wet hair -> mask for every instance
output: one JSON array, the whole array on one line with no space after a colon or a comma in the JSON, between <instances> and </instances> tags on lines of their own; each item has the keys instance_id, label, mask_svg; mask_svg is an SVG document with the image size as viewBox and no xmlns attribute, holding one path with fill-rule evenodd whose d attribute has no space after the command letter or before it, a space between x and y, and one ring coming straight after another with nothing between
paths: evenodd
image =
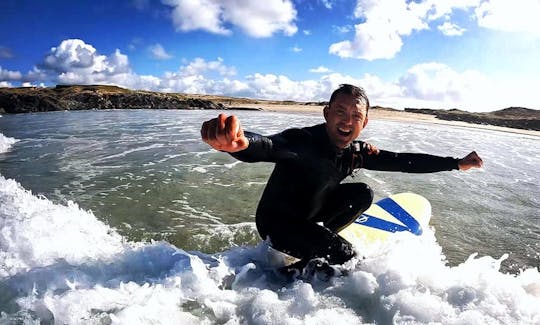
<instances>
[{"instance_id":1,"label":"wet hair","mask_svg":"<svg viewBox=\"0 0 540 325\"><path fill-rule=\"evenodd\" d=\"M334 101L339 94L345 94L353 96L358 102L367 104L366 105L366 115L368 111L370 106L368 97L367 96L363 88L348 84L341 84L331 95L329 103L330 106L333 101Z\"/></svg>"}]
</instances>

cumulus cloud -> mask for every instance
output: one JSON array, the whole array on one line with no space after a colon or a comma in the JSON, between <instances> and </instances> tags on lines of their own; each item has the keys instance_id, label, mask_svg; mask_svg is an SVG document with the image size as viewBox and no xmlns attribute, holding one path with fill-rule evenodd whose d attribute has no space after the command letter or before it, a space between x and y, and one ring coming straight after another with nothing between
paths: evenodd
<instances>
[{"instance_id":1,"label":"cumulus cloud","mask_svg":"<svg viewBox=\"0 0 540 325\"><path fill-rule=\"evenodd\" d=\"M236 69L233 67L229 67L224 64L223 59L219 58L214 61L208 61L202 58L197 58L192 61L180 67L178 71L174 72L166 72L162 78L158 90L173 92L200 93L216 94L217 93L225 94L229 86L236 91L244 91L246 87L240 82L231 81L230 78L236 75Z\"/></svg>"},{"instance_id":2,"label":"cumulus cloud","mask_svg":"<svg viewBox=\"0 0 540 325\"><path fill-rule=\"evenodd\" d=\"M118 49L109 56L99 54L93 46L79 39L68 39L61 42L59 46L53 47L43 60L32 73L32 74L41 79L45 75L55 82L71 84L112 83L119 82L126 78L131 72L127 56L121 53Z\"/></svg>"},{"instance_id":3,"label":"cumulus cloud","mask_svg":"<svg viewBox=\"0 0 540 325\"><path fill-rule=\"evenodd\" d=\"M364 23L355 25L355 36L354 40L347 40L332 44L329 49L329 53L348 58L356 58L370 60L382 58L389 59L394 57L400 50L403 44L401 37L405 35L409 35L412 31L426 29L429 27L422 18L426 13L427 9L414 2L407 3L405 0L384 0L380 1L368 0L359 0L354 13L354 17L365 21Z\"/></svg>"},{"instance_id":4,"label":"cumulus cloud","mask_svg":"<svg viewBox=\"0 0 540 325\"><path fill-rule=\"evenodd\" d=\"M173 56L170 54L166 52L166 51L161 44L157 43L158 44L153 45L149 48L153 58L159 60L167 60L172 58Z\"/></svg>"},{"instance_id":5,"label":"cumulus cloud","mask_svg":"<svg viewBox=\"0 0 540 325\"><path fill-rule=\"evenodd\" d=\"M540 12L540 1L536 0L523 0L516 2L501 0L487 0L481 2L479 6L475 9L475 15L479 25L486 28L512 32L525 32L540 35L540 20L537 19Z\"/></svg>"},{"instance_id":6,"label":"cumulus cloud","mask_svg":"<svg viewBox=\"0 0 540 325\"><path fill-rule=\"evenodd\" d=\"M457 25L447 21L437 27L444 35L449 36L461 36L467 30L464 28L462 28Z\"/></svg>"},{"instance_id":7,"label":"cumulus cloud","mask_svg":"<svg viewBox=\"0 0 540 325\"><path fill-rule=\"evenodd\" d=\"M22 74L18 71L12 71L4 69L0 66L0 81L6 81L4 82L13 81L18 81L22 79Z\"/></svg>"},{"instance_id":8,"label":"cumulus cloud","mask_svg":"<svg viewBox=\"0 0 540 325\"><path fill-rule=\"evenodd\" d=\"M297 53L302 52L302 48L301 48L297 46L293 46L291 49L292 52Z\"/></svg>"},{"instance_id":9,"label":"cumulus cloud","mask_svg":"<svg viewBox=\"0 0 540 325\"><path fill-rule=\"evenodd\" d=\"M531 103L537 103L538 99L530 98L531 93L512 84L503 85L500 81L496 82L490 80L479 72L470 70L457 71L444 64L433 62L414 65L395 80L386 81L375 75L368 74L358 77L333 72L322 65L309 71L321 74L316 78L305 80L295 80L285 75L255 73L247 76L237 76L236 67L228 66L222 58L211 60L197 58L185 62L174 72L166 72L162 76L140 75L133 72L129 64L128 57L117 50L109 56L101 54L92 46L80 40L65 40L58 47L53 47L40 64L27 74L0 68L0 86L9 87L18 82L27 85L38 85L51 82L71 84L112 84L132 89L142 89L156 91L213 94L280 100L313 101L327 101L333 90L343 83L349 83L361 86L366 90L372 104L397 108L411 107L450 108L458 108L477 111L498 109L513 105L527 106Z\"/></svg>"},{"instance_id":10,"label":"cumulus cloud","mask_svg":"<svg viewBox=\"0 0 540 325\"><path fill-rule=\"evenodd\" d=\"M195 30L203 30L217 34L228 35L232 33L228 26L233 25L239 28L245 33L250 36L259 38L272 36L275 33L280 31L289 36L295 34L298 29L294 23L297 13L292 2L288 0L244 1L212 0L162 0L164 4L173 7L172 16L173 23L177 30L184 32Z\"/></svg>"},{"instance_id":11,"label":"cumulus cloud","mask_svg":"<svg viewBox=\"0 0 540 325\"><path fill-rule=\"evenodd\" d=\"M487 78L476 71L466 71L459 73L452 69L448 66L440 63L423 63L411 67L399 81L406 91L404 95L424 100L431 100L454 103L460 103L478 93L478 86L488 82Z\"/></svg>"},{"instance_id":12,"label":"cumulus cloud","mask_svg":"<svg viewBox=\"0 0 540 325\"><path fill-rule=\"evenodd\" d=\"M93 46L79 39L68 39L63 41L57 46L50 49L41 62L40 62L30 71L21 77L21 81L30 83L81 84L108 84L121 86L136 89L153 89L157 90L160 83L159 78L152 76L141 76L134 73L131 68L129 63L128 56L124 54L118 49L109 55L100 54Z\"/></svg>"},{"instance_id":13,"label":"cumulus cloud","mask_svg":"<svg viewBox=\"0 0 540 325\"><path fill-rule=\"evenodd\" d=\"M444 18L446 22L438 22L438 28L445 36L458 36L467 31L451 20L453 13L457 10L472 12L471 17L480 26L486 28L514 32L525 32L540 36L540 21L536 18L540 10L540 2L536 0L523 0L518 3L502 0L425 0L420 2L401 0L358 0L353 17L361 22L354 27L355 35L354 39L341 41L330 45L329 53L346 58L353 58L369 60L382 59L391 59L401 50L404 38L412 33L428 29L433 22ZM334 26L334 32L338 30Z\"/></svg>"}]
</instances>

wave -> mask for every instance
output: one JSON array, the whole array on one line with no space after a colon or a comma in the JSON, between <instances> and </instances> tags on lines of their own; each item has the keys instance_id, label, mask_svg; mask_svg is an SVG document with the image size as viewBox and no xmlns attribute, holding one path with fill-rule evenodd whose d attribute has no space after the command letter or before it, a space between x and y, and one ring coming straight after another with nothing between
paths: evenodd
<instances>
[{"instance_id":1,"label":"wave","mask_svg":"<svg viewBox=\"0 0 540 325\"><path fill-rule=\"evenodd\" d=\"M327 282L317 280L288 282L273 272L268 263L268 246L265 242L253 247L234 247L226 251L210 254L187 252L166 242L132 242L123 237L89 211L85 211L72 202L60 205L33 194L16 182L0 175L0 313L0 322L111 323L115 324L174 323L198 324L203 323L255 324L342 323L464 323L479 324L540 323L540 274L536 268L528 268L515 275L500 272L500 264L507 256L499 258L472 256L457 267L448 266L432 230L419 238L399 233L391 243L358 248L359 257L347 263L348 276L334 278ZM233 231L251 226L241 224L225 230Z\"/></svg>"},{"instance_id":2,"label":"wave","mask_svg":"<svg viewBox=\"0 0 540 325\"><path fill-rule=\"evenodd\" d=\"M4 136L1 132L0 134L0 153L4 153L8 151L14 143L15 143L19 140L13 138Z\"/></svg>"}]
</instances>

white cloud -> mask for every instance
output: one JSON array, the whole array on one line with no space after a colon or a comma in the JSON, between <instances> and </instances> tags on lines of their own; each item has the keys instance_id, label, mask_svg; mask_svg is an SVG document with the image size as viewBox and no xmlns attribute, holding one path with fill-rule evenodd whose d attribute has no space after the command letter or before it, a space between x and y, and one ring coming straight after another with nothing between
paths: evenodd
<instances>
[{"instance_id":1,"label":"white cloud","mask_svg":"<svg viewBox=\"0 0 540 325\"><path fill-rule=\"evenodd\" d=\"M0 81L0 87L9 88L13 87L13 86L10 82L4 81Z\"/></svg>"},{"instance_id":2,"label":"white cloud","mask_svg":"<svg viewBox=\"0 0 540 325\"><path fill-rule=\"evenodd\" d=\"M302 48L298 47L299 46L295 46L291 48L291 51L295 53L297 53L302 52Z\"/></svg>"},{"instance_id":3,"label":"white cloud","mask_svg":"<svg viewBox=\"0 0 540 325\"><path fill-rule=\"evenodd\" d=\"M172 18L177 31L183 31L183 32L201 29L212 33L225 35L230 34L230 31L222 26L222 19L221 21L222 9L218 1L208 0L162 0L163 3L173 7Z\"/></svg>"},{"instance_id":4,"label":"white cloud","mask_svg":"<svg viewBox=\"0 0 540 325\"><path fill-rule=\"evenodd\" d=\"M214 61L207 61L201 58L196 58L191 62L187 65L181 67L179 71L179 75L184 76L192 76L204 74L208 72L217 72L221 76L226 76L228 77L236 75L236 69L233 67L228 67L223 63L223 59L219 58Z\"/></svg>"},{"instance_id":5,"label":"white cloud","mask_svg":"<svg viewBox=\"0 0 540 325\"><path fill-rule=\"evenodd\" d=\"M538 18L540 11L540 1L536 0L506 1L508 0L486 0L481 2L479 6L475 9L475 13L479 26L491 29L513 32L525 32L533 34L540 34L540 21Z\"/></svg>"},{"instance_id":6,"label":"white cloud","mask_svg":"<svg viewBox=\"0 0 540 325\"><path fill-rule=\"evenodd\" d=\"M51 48L49 53L42 62L24 77L28 81L41 80L43 81L48 80L58 83L75 84L88 84L99 83L116 84L133 76L127 56L121 53L118 49L109 56L99 54L93 46L78 39L68 39L61 42L59 46Z\"/></svg>"},{"instance_id":7,"label":"white cloud","mask_svg":"<svg viewBox=\"0 0 540 325\"><path fill-rule=\"evenodd\" d=\"M331 70L326 67L322 66L319 66L319 67L311 69L309 69L309 72L316 73L327 73L331 71Z\"/></svg>"},{"instance_id":8,"label":"white cloud","mask_svg":"<svg viewBox=\"0 0 540 325\"><path fill-rule=\"evenodd\" d=\"M389 59L394 57L400 50L403 44L401 36L408 35L415 31L427 29L428 25L421 18L426 15L427 9L413 2L408 3L404 0L384 0L380 1L370 0L359 0L354 13L355 17L366 21L360 24L355 25L355 38L351 41L348 40L332 44L329 49L329 53L348 58L356 58L370 60L382 58Z\"/></svg>"},{"instance_id":9,"label":"white cloud","mask_svg":"<svg viewBox=\"0 0 540 325\"><path fill-rule=\"evenodd\" d=\"M268 99L284 99L298 101L307 101L313 98L322 98L321 93L325 91L318 82L313 80L299 81L293 81L286 76L280 75L268 74L264 75L257 73L246 77L248 86L252 91L252 96L257 98Z\"/></svg>"},{"instance_id":10,"label":"white cloud","mask_svg":"<svg viewBox=\"0 0 540 325\"><path fill-rule=\"evenodd\" d=\"M437 27L444 35L449 36L461 36L467 30L464 28L462 28L457 25L447 21Z\"/></svg>"},{"instance_id":11,"label":"white cloud","mask_svg":"<svg viewBox=\"0 0 540 325\"><path fill-rule=\"evenodd\" d=\"M181 66L177 72L169 72L165 73L161 80L157 90L172 92L200 93L213 94L226 94L228 85L237 91L246 89L241 82L232 81L228 78L236 75L236 69L233 67L229 67L224 64L223 59L219 58L214 61L207 61L201 58L197 58L185 65Z\"/></svg>"},{"instance_id":12,"label":"white cloud","mask_svg":"<svg viewBox=\"0 0 540 325\"><path fill-rule=\"evenodd\" d=\"M153 58L157 59L158 60L167 60L172 58L173 56L170 54L166 52L166 51L161 44L158 43L150 47L150 50L152 54Z\"/></svg>"},{"instance_id":13,"label":"white cloud","mask_svg":"<svg viewBox=\"0 0 540 325\"><path fill-rule=\"evenodd\" d=\"M303 30L303 34L307 36L308 36L312 34L310 30Z\"/></svg>"},{"instance_id":14,"label":"white cloud","mask_svg":"<svg viewBox=\"0 0 540 325\"><path fill-rule=\"evenodd\" d=\"M440 63L431 62L429 63L418 64L410 68L398 81L399 86L403 89L403 100L401 106L406 105L410 107L415 107L444 108L444 109L455 108L474 111L490 111L503 108L505 103L511 105L511 96L505 95L499 83L495 82L479 72L474 70L468 70L460 72L454 70L448 66ZM493 96L496 92L497 96Z\"/></svg>"},{"instance_id":15,"label":"white cloud","mask_svg":"<svg viewBox=\"0 0 540 325\"><path fill-rule=\"evenodd\" d=\"M18 81L22 79L22 74L18 71L12 71L3 69L0 65L0 81Z\"/></svg>"},{"instance_id":16,"label":"white cloud","mask_svg":"<svg viewBox=\"0 0 540 325\"><path fill-rule=\"evenodd\" d=\"M57 47L53 48L40 65L25 75L0 68L0 85L12 87L12 80L34 85L52 82L71 84L113 84L132 89L140 89L169 92L213 94L280 100L313 101L327 101L332 91L343 83L351 83L363 87L369 96L371 104L397 108L411 107L452 108L480 111L489 111L517 105L534 108L540 108L539 97L529 89L522 88L519 83L511 80L491 80L477 71L457 71L444 64L433 62L414 65L400 77L392 81L385 81L376 75L366 74L359 78L334 72L323 66L309 70L321 74L318 78L303 80L294 80L285 75L264 74L256 73L238 79L235 67L226 65L223 59L209 60L198 58L185 62L176 72L167 72L161 76L137 75L130 67L128 57L117 50L109 56L101 55L91 45L79 40L65 40Z\"/></svg>"},{"instance_id":17,"label":"white cloud","mask_svg":"<svg viewBox=\"0 0 540 325\"><path fill-rule=\"evenodd\" d=\"M527 33L540 35L540 20L536 19L540 11L540 0L524 0L517 2L502 0L427 0L420 2L401 0L358 0L354 14L354 19L358 19L362 22L355 25L355 39L342 41L330 45L329 53L346 58L353 58L369 60L382 59L391 59L401 50L403 43L403 38L413 33L428 29L431 23L444 18L447 21L438 23L438 28L445 36L458 36L463 34L466 30L451 20L454 11L459 10L467 12L474 11L473 17L481 27L498 30ZM340 31L334 25L334 31ZM346 32L346 28L341 31Z\"/></svg>"},{"instance_id":18,"label":"white cloud","mask_svg":"<svg viewBox=\"0 0 540 325\"><path fill-rule=\"evenodd\" d=\"M272 36L276 32L280 31L289 36L297 33L297 27L294 23L297 13L292 2L288 0L246 1L212 0L162 0L163 3L173 7L172 18L177 30L185 32L195 30L204 30L212 33L226 35L231 34L231 30L227 28L228 23L240 28L247 35L260 38Z\"/></svg>"},{"instance_id":19,"label":"white cloud","mask_svg":"<svg viewBox=\"0 0 540 325\"><path fill-rule=\"evenodd\" d=\"M459 73L450 68L450 67L440 63L423 63L411 67L404 76L400 78L400 83L406 90L406 95L416 98L426 100L431 100L444 101L452 103L459 103L478 93L478 86L489 81L478 72L474 71L467 71Z\"/></svg>"}]
</instances>

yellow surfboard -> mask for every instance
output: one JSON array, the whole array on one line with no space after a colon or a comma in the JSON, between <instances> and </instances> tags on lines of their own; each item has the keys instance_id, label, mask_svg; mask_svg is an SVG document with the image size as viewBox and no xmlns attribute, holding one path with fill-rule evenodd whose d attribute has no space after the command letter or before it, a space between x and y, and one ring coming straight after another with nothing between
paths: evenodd
<instances>
[{"instance_id":1,"label":"yellow surfboard","mask_svg":"<svg viewBox=\"0 0 540 325\"><path fill-rule=\"evenodd\" d=\"M427 199L417 194L411 193L399 193L380 200L373 204L349 226L338 234L356 246L361 245L368 245L374 242L388 240L393 233L403 231L407 231L416 235L421 235L423 230L427 228L431 217L431 205Z\"/></svg>"},{"instance_id":2,"label":"yellow surfboard","mask_svg":"<svg viewBox=\"0 0 540 325\"><path fill-rule=\"evenodd\" d=\"M337 233L356 247L361 247L391 239L392 234L397 232L406 231L419 236L428 226L431 216L431 205L428 200L420 195L412 193L399 193L380 200L373 204L349 226ZM289 265L299 260L289 255L269 247L268 261L270 265L279 266Z\"/></svg>"}]
</instances>

